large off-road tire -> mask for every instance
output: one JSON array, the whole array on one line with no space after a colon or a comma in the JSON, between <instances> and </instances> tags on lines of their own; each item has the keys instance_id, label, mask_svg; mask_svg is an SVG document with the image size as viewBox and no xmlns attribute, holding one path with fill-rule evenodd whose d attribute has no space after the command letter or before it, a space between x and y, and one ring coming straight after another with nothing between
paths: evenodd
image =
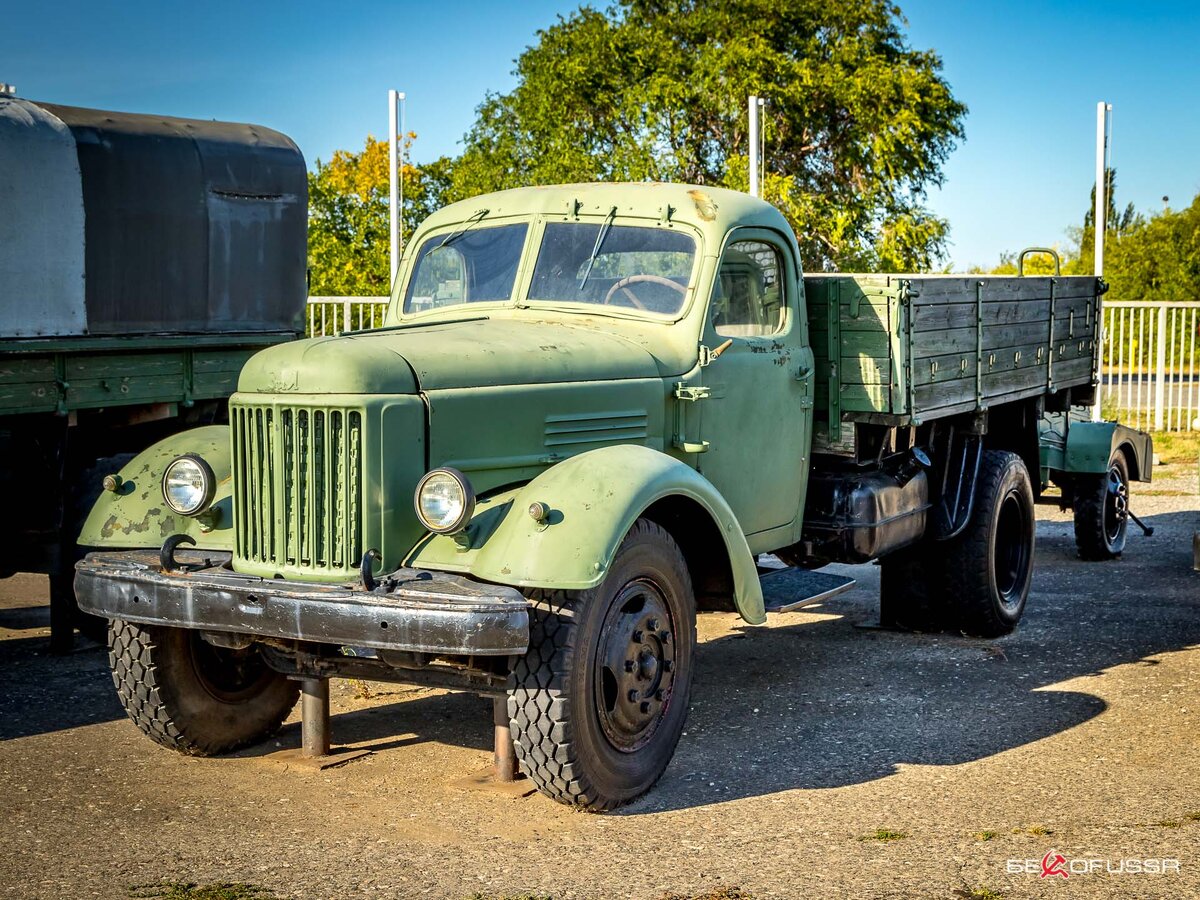
<instances>
[{"instance_id":1,"label":"large off-road tire","mask_svg":"<svg viewBox=\"0 0 1200 900\"><path fill-rule=\"evenodd\" d=\"M205 642L196 631L112 620L109 629L109 659L117 694L131 720L144 733L159 744L188 755L205 756L228 752L268 737L278 729L298 699L298 685L268 667L255 647L230 651Z\"/></svg>"},{"instance_id":2,"label":"large off-road tire","mask_svg":"<svg viewBox=\"0 0 1200 900\"><path fill-rule=\"evenodd\" d=\"M880 624L885 627L922 632L941 631L954 628L957 624L941 578L942 546L933 540L926 539L880 559Z\"/></svg>"},{"instance_id":3,"label":"large off-road tire","mask_svg":"<svg viewBox=\"0 0 1200 900\"><path fill-rule=\"evenodd\" d=\"M529 648L510 676L507 707L519 765L543 793L560 802L594 811L607 810L636 799L653 787L674 754L688 711L695 644L695 604L691 580L681 551L668 532L654 522L639 519L622 542L604 582L589 591L537 591L532 598Z\"/></svg>"},{"instance_id":4,"label":"large off-road tire","mask_svg":"<svg viewBox=\"0 0 1200 900\"><path fill-rule=\"evenodd\" d=\"M1117 449L1110 458L1107 472L1099 475L1078 475L1073 477L1074 534L1079 555L1084 560L1107 560L1117 558L1124 550L1127 536L1129 491L1129 468L1123 452Z\"/></svg>"},{"instance_id":5,"label":"large off-road tire","mask_svg":"<svg viewBox=\"0 0 1200 900\"><path fill-rule=\"evenodd\" d=\"M966 634L981 637L997 637L1011 632L1023 615L1032 579L1036 521L1033 494L1029 473L1022 459L1013 452L989 450L984 453L976 483L976 494L970 521L962 533L944 544L945 588L948 601L957 617L959 630Z\"/></svg>"}]
</instances>

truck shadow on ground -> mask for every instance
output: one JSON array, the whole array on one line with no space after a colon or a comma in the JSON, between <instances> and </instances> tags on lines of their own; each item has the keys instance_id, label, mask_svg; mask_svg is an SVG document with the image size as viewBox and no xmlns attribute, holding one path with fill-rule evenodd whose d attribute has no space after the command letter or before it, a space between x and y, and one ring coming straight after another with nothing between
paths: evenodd
<instances>
[{"instance_id":1,"label":"truck shadow on ground","mask_svg":"<svg viewBox=\"0 0 1200 900\"><path fill-rule=\"evenodd\" d=\"M837 787L887 777L901 764L951 765L980 759L1066 731L1101 714L1107 706L1098 696L1053 685L1200 644L1200 575L1191 572L1191 535L1199 517L1190 511L1151 517L1158 533L1150 540L1131 534L1124 560L1089 564L1076 559L1070 522L1039 522L1038 569L1026 618L1015 634L989 642L952 635L862 631L854 625L877 619L877 568L845 569L860 579L860 587L808 612L797 624L739 629L701 644L686 735L663 779L647 797L622 812L627 815L694 807L794 789ZM66 659L46 656L43 637L0 641L0 663L9 689L0 693L0 741L125 717L112 690L104 651L81 640L81 650ZM433 741L487 752L491 747L490 700L470 694L428 694L390 685L378 687L373 706L347 711L335 701L333 742L381 751ZM299 725L292 722L273 739L238 755L256 757L299 742Z\"/></svg>"},{"instance_id":2,"label":"truck shadow on ground","mask_svg":"<svg viewBox=\"0 0 1200 900\"><path fill-rule=\"evenodd\" d=\"M1052 686L1083 676L1101 675L1117 666L1200 645L1200 575L1191 571L1191 533L1200 517L1192 511L1151 517L1157 533L1151 540L1132 533L1124 559L1106 563L1084 562L1076 557L1070 522L1039 522L1038 569L1026 615L1018 631L998 640L860 630L854 625L877 619L877 569L859 570L864 586L808 611L830 617L791 626L747 629L701 645L688 728L669 770L652 793L623 812L627 815L693 807L799 788L837 787L887 777L901 764L951 765L977 760L1063 732L1104 712L1106 702L1090 693Z\"/></svg>"}]
</instances>

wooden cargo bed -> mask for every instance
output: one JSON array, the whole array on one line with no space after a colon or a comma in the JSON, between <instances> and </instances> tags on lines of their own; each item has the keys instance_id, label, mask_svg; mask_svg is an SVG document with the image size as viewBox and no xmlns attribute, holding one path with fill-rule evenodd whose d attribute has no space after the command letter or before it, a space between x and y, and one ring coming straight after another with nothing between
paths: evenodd
<instances>
[{"instance_id":1,"label":"wooden cargo bed","mask_svg":"<svg viewBox=\"0 0 1200 900\"><path fill-rule=\"evenodd\" d=\"M841 274L804 277L812 349L816 358L815 405L818 443L836 447L850 438L845 423L862 421L905 426L1092 382L1096 347L1097 279L1091 276L1043 277Z\"/></svg>"}]
</instances>

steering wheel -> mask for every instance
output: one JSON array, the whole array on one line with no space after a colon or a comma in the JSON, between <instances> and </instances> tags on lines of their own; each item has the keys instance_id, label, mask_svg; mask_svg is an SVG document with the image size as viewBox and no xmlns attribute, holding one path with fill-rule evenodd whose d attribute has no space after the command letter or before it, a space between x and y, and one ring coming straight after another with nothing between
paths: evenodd
<instances>
[{"instance_id":1,"label":"steering wheel","mask_svg":"<svg viewBox=\"0 0 1200 900\"><path fill-rule=\"evenodd\" d=\"M646 311L646 307L628 287L632 284L642 282L653 283L663 285L673 289L682 295L686 293L686 287L672 280L662 276L647 274L636 274L625 277L613 284L603 300L603 304L611 304L615 294L619 290L626 296L635 308Z\"/></svg>"}]
</instances>

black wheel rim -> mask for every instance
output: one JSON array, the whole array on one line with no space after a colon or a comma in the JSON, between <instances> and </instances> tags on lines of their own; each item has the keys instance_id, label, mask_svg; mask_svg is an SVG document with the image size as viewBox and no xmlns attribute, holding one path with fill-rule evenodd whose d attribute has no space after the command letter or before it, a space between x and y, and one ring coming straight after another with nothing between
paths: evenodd
<instances>
[{"instance_id":1,"label":"black wheel rim","mask_svg":"<svg viewBox=\"0 0 1200 900\"><path fill-rule=\"evenodd\" d=\"M994 554L994 575L1001 605L1010 611L1019 606L1028 572L1030 556L1029 545L1026 537L1028 530L1027 513L1017 493L1012 491L1004 497L998 513Z\"/></svg>"},{"instance_id":2,"label":"black wheel rim","mask_svg":"<svg viewBox=\"0 0 1200 900\"><path fill-rule=\"evenodd\" d=\"M271 677L271 671L256 648L252 646L241 650L233 650L215 646L207 642L197 632L191 632L189 636L193 668L200 683L214 698L227 703L243 702L254 697L260 692L262 684Z\"/></svg>"},{"instance_id":3,"label":"black wheel rim","mask_svg":"<svg viewBox=\"0 0 1200 900\"><path fill-rule=\"evenodd\" d=\"M1106 540L1110 546L1118 542L1127 520L1129 495L1128 486L1119 465L1111 465L1107 478L1107 486L1104 507L1104 520L1103 524Z\"/></svg>"},{"instance_id":4,"label":"black wheel rim","mask_svg":"<svg viewBox=\"0 0 1200 900\"><path fill-rule=\"evenodd\" d=\"M635 752L651 740L669 708L676 672L676 629L663 590L647 579L637 579L627 584L614 598L602 624L595 665L594 690L596 713L605 736L614 748L625 753Z\"/></svg>"}]
</instances>

